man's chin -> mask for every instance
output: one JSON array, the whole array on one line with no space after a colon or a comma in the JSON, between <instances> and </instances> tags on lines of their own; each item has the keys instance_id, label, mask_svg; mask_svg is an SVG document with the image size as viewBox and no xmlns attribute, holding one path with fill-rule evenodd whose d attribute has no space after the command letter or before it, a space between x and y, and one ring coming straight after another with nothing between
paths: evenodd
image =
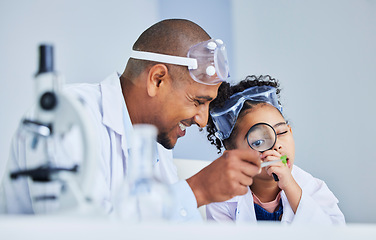
<instances>
[{"instance_id":1,"label":"man's chin","mask_svg":"<svg viewBox=\"0 0 376 240\"><path fill-rule=\"evenodd\" d=\"M159 143L165 148L170 150L173 149L176 144L176 142L177 140L173 142L168 138L166 134L158 134L157 138L157 142Z\"/></svg>"}]
</instances>

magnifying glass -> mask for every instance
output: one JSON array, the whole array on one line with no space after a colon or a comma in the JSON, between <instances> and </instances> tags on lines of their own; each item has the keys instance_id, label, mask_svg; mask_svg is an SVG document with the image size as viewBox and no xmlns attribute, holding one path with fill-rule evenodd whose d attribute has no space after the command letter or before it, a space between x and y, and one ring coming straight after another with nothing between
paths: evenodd
<instances>
[{"instance_id":1,"label":"magnifying glass","mask_svg":"<svg viewBox=\"0 0 376 240\"><path fill-rule=\"evenodd\" d=\"M273 148L275 144L277 139L277 135L273 127L270 125L266 123L257 123L250 128L247 134L247 141L249 146L253 149L262 153L263 152L269 150ZM273 173L273 177L275 181L279 181L277 175Z\"/></svg>"}]
</instances>

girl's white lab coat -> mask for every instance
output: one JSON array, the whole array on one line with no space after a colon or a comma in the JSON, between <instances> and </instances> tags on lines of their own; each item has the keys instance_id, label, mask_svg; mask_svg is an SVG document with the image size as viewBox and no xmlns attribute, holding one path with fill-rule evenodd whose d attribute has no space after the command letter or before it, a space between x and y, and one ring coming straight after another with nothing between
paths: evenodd
<instances>
[{"instance_id":1,"label":"girl's white lab coat","mask_svg":"<svg viewBox=\"0 0 376 240\"><path fill-rule=\"evenodd\" d=\"M281 222L296 224L303 223L308 223L329 225L334 224L345 224L345 218L338 206L338 200L323 181L314 177L300 168L294 165L292 172L293 177L302 189L302 197L295 215L288 201L284 191L281 191L281 196L283 208L283 213ZM245 195L239 196L222 203L214 203L207 205L206 211L208 220L223 221L234 221L238 223L245 222L257 222L254 208L254 204L251 189Z\"/></svg>"}]
</instances>

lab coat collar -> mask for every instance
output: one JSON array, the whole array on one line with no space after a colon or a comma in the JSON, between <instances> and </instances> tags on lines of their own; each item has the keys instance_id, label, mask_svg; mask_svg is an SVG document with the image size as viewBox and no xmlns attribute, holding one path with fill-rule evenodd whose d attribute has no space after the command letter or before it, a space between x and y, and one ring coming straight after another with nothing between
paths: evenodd
<instances>
[{"instance_id":1,"label":"lab coat collar","mask_svg":"<svg viewBox=\"0 0 376 240\"><path fill-rule=\"evenodd\" d=\"M110 128L120 135L124 135L125 131L124 130L124 115L123 111L126 111L126 115L128 115L129 123L130 121L128 113L124 108L125 103L121 88L120 81L118 74L115 72L100 83L102 94L102 98L103 124Z\"/></svg>"},{"instance_id":2,"label":"lab coat collar","mask_svg":"<svg viewBox=\"0 0 376 240\"><path fill-rule=\"evenodd\" d=\"M238 201L238 203L236 211L236 222L238 223L249 222L257 222L257 221L254 208L254 203L252 194L251 190L247 190L249 191L245 194L246 195L240 196L235 200L235 198L228 201ZM290 206L288 202L288 200L284 191L281 191L281 196L283 208L283 213L282 217L281 222L284 222L291 223L294 217L294 213Z\"/></svg>"},{"instance_id":3,"label":"lab coat collar","mask_svg":"<svg viewBox=\"0 0 376 240\"><path fill-rule=\"evenodd\" d=\"M248 189L248 191L245 195L241 196L238 196L232 199L227 201L228 202L238 202L237 208L236 211L236 221L237 223L248 222L257 222L254 207L254 203L252 193L250 189ZM282 217L281 222L284 222L291 223L294 218L295 215L290 205L289 204L287 197L284 191L282 189L281 193L281 197L283 209L283 213ZM294 166L292 170L292 174L295 175L296 170L294 170L295 166Z\"/></svg>"}]
</instances>

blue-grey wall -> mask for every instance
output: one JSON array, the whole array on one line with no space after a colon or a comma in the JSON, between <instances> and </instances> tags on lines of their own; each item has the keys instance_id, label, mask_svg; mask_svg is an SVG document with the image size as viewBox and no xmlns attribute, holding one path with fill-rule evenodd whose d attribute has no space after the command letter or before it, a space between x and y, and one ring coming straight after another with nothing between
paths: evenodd
<instances>
[{"instance_id":1,"label":"blue-grey wall","mask_svg":"<svg viewBox=\"0 0 376 240\"><path fill-rule=\"evenodd\" d=\"M349 222L376 222L376 211L373 205L376 198L376 173L376 154L373 150L375 143L376 128L373 127L376 117L375 99L376 77L376 1L358 0L332 0L298 1L294 0L278 1L260 1L238 0L233 2L233 27L236 64L235 71L242 76L250 73L259 74L270 74L281 81L282 91L282 101L287 119L291 121L296 145L296 155L295 164L317 177L324 180L339 200L339 205Z\"/></svg>"}]
</instances>

